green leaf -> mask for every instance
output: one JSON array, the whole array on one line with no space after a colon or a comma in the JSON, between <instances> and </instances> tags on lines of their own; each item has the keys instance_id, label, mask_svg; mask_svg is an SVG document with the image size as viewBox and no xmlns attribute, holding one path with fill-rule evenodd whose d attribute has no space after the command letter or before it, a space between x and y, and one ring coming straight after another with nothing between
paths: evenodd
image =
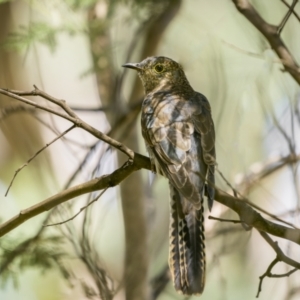
<instances>
[{"instance_id":1,"label":"green leaf","mask_svg":"<svg viewBox=\"0 0 300 300\"><path fill-rule=\"evenodd\" d=\"M2 47L8 50L12 50L21 51L29 48L35 42L39 42L44 44L50 47L51 51L54 51L57 44L56 41L56 34L61 30L57 28L53 28L46 23L40 22L36 22L27 27L25 26L20 26L18 30L9 34L6 40L2 43Z\"/></svg>"}]
</instances>

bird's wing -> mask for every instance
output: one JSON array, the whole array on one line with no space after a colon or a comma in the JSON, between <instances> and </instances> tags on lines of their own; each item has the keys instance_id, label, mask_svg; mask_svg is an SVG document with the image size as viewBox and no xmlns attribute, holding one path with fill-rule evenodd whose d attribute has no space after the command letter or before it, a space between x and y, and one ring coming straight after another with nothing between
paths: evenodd
<instances>
[{"instance_id":1,"label":"bird's wing","mask_svg":"<svg viewBox=\"0 0 300 300\"><path fill-rule=\"evenodd\" d=\"M208 101L205 96L199 93L196 93L196 97L192 98L192 106L196 108L192 115L192 120L196 130L201 136L201 145L203 153L203 158L205 163L208 167L207 176L207 180L208 184L207 187L208 205L210 210L211 210L213 203L215 191L214 187L215 183L215 166L216 162L215 141L215 135L214 124L211 115L211 110L210 105Z\"/></svg>"},{"instance_id":2,"label":"bird's wing","mask_svg":"<svg viewBox=\"0 0 300 300\"><path fill-rule=\"evenodd\" d=\"M194 207L200 208L207 172L207 168L214 164L214 131L208 101L199 94L195 94L195 98L186 100L177 95L165 93L155 93L157 94L147 96L144 102L142 117L142 132L148 147L157 161L164 174L183 196L192 203ZM185 212L189 211L189 207L182 207ZM212 176L214 171L210 171Z\"/></svg>"},{"instance_id":3,"label":"bird's wing","mask_svg":"<svg viewBox=\"0 0 300 300\"><path fill-rule=\"evenodd\" d=\"M205 96L197 92L196 95L191 101L191 106L193 112L191 116L195 129L201 136L201 145L203 149L203 156L204 160L207 165L215 165L215 134L213 121L211 115L211 109L208 101Z\"/></svg>"}]
</instances>

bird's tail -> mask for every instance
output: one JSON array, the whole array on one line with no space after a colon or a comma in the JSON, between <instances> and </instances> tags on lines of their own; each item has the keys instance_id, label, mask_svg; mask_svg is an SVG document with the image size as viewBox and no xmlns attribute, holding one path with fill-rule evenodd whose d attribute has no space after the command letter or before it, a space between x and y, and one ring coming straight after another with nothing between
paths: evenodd
<instances>
[{"instance_id":1,"label":"bird's tail","mask_svg":"<svg viewBox=\"0 0 300 300\"><path fill-rule=\"evenodd\" d=\"M187 295L200 294L203 292L205 283L205 246L204 227L203 202L200 209L196 210L195 208L191 207L188 214L183 214L182 206L185 200L174 187L170 183L171 201L170 225L169 236L170 234L169 256L169 263L175 288L177 291Z\"/></svg>"}]
</instances>

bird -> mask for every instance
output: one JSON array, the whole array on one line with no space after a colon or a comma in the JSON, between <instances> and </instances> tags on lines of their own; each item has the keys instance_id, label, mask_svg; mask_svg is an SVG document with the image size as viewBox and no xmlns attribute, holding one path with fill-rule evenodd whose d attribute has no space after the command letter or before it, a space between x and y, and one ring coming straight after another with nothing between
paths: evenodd
<instances>
[{"instance_id":1,"label":"bird","mask_svg":"<svg viewBox=\"0 0 300 300\"><path fill-rule=\"evenodd\" d=\"M145 141L147 151L151 162L152 170L168 179L170 192L169 252L169 266L174 286L177 292L186 295L202 295L205 284L205 271L206 267L205 254L204 215L204 196L207 196L209 211L212 207L215 193L215 167L216 163L215 140L215 133L210 104L204 95L194 90L191 86L180 64L170 58L162 56L151 56L138 63L127 63L122 66L136 70L143 84L145 95L141 110L141 121L142 135Z\"/></svg>"}]
</instances>

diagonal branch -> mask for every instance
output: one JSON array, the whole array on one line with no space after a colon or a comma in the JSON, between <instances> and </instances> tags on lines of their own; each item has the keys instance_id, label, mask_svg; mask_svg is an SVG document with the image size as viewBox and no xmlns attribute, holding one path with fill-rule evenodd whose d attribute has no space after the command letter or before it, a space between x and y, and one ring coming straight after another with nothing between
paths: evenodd
<instances>
[{"instance_id":1,"label":"diagonal branch","mask_svg":"<svg viewBox=\"0 0 300 300\"><path fill-rule=\"evenodd\" d=\"M242 222L247 224L248 226L253 227L260 231L266 232L270 234L293 242L300 245L300 229L292 228L274 223L264 218L246 202L242 199L236 198L220 190L216 190L215 200L220 203L230 208L238 214Z\"/></svg>"},{"instance_id":2,"label":"diagonal branch","mask_svg":"<svg viewBox=\"0 0 300 300\"><path fill-rule=\"evenodd\" d=\"M263 179L284 167L293 164L297 164L300 160L300 154L291 153L283 157L271 158L265 162L255 163L256 168L250 167L250 169L256 169L256 171L252 171L241 175L239 175L239 179L237 183L237 189L241 192L239 193L244 195L249 193L253 187Z\"/></svg>"},{"instance_id":3,"label":"diagonal branch","mask_svg":"<svg viewBox=\"0 0 300 300\"><path fill-rule=\"evenodd\" d=\"M262 291L262 287L263 281L265 277L276 278L287 277L294 273L298 270L300 269L300 263L286 256L278 245L278 243L273 241L266 232L258 230L261 235L271 247L272 247L276 254L276 258L271 262L264 274L259 277L259 284L257 293L256 297L258 298L261 291ZM279 262L283 262L289 265L294 267L294 269L290 270L290 271L283 274L272 274L272 271L273 267ZM217 220L223 222L242 223L243 225L242 221L227 219L222 219L209 216L209 219ZM248 225L249 227L249 223L245 223Z\"/></svg>"},{"instance_id":4,"label":"diagonal branch","mask_svg":"<svg viewBox=\"0 0 300 300\"><path fill-rule=\"evenodd\" d=\"M108 136L85 122L76 115L66 103L64 100L60 100L53 97L39 90L35 86L35 90L28 92L24 92L5 89L0 89L0 93L9 97L17 100L29 105L58 116L67 120L74 124L77 127L82 128L89 133L95 137L105 142L124 153L129 157L131 163L134 157L134 152L123 144L116 140ZM57 105L63 109L67 114L58 111L39 104L33 101L23 97L24 95L29 96L40 96L49 101Z\"/></svg>"},{"instance_id":5,"label":"diagonal branch","mask_svg":"<svg viewBox=\"0 0 300 300\"><path fill-rule=\"evenodd\" d=\"M49 210L62 203L84 194L116 186L133 172L142 169L152 170L151 169L150 159L135 152L133 164L127 163L112 173L89 181L65 190L47 199L20 212L20 213L4 223L0 225L0 237L4 235L28 220L39 214ZM224 205L230 208L238 214L242 222L259 230L270 234L296 243L300 245L300 230L277 224L265 219L247 203L242 200L229 195L219 190L216 190L215 200Z\"/></svg>"},{"instance_id":6,"label":"diagonal branch","mask_svg":"<svg viewBox=\"0 0 300 300\"><path fill-rule=\"evenodd\" d=\"M300 16L294 11L296 10L292 10L293 15L297 18L300 23ZM289 3L285 0L281 0L289 9L290 7Z\"/></svg>"},{"instance_id":7,"label":"diagonal branch","mask_svg":"<svg viewBox=\"0 0 300 300\"><path fill-rule=\"evenodd\" d=\"M278 243L273 241L266 232L258 231L265 240L273 249L276 253L277 255L278 261L281 261L294 267L295 268L300 269L300 263L286 256L278 245Z\"/></svg>"},{"instance_id":8,"label":"diagonal branch","mask_svg":"<svg viewBox=\"0 0 300 300\"><path fill-rule=\"evenodd\" d=\"M99 178L96 178L84 183L70 188L50 197L43 201L26 209L23 210L18 214L7 221L0 225L0 237L4 235L20 225L33 217L49 210L64 202L84 194L100 190L118 185L122 181L133 172L138 170L142 168L150 170L151 166L149 158L148 158L137 153L134 153L134 160L132 164L127 162L121 167L109 175L105 175Z\"/></svg>"},{"instance_id":9,"label":"diagonal branch","mask_svg":"<svg viewBox=\"0 0 300 300\"><path fill-rule=\"evenodd\" d=\"M49 143L48 143L43 147L40 149L31 157L20 167L16 170L14 175L5 194L6 197L16 177L20 171L24 168L37 156L48 147L56 141L65 135L73 129L75 128L75 125L74 125L70 127L69 128L59 135Z\"/></svg>"},{"instance_id":10,"label":"diagonal branch","mask_svg":"<svg viewBox=\"0 0 300 300\"><path fill-rule=\"evenodd\" d=\"M284 220L273 214L272 214L264 209L253 203L247 199L243 195L243 194L233 187L218 168L216 168L217 171L225 182L233 191L234 196L237 198L242 199L242 201L246 203L257 210L263 213L280 222L292 227L296 228L297 227L293 224ZM293 154L293 153L282 159L282 163L287 163L285 164L297 162L298 159L299 161L300 156ZM278 165L275 165L274 169L269 170L270 174L273 171L277 170ZM259 175L260 173L265 171L262 167L260 170ZM246 175L244 177L247 179ZM255 174L257 175L257 171ZM276 162L278 161L277 159Z\"/></svg>"},{"instance_id":11,"label":"diagonal branch","mask_svg":"<svg viewBox=\"0 0 300 300\"><path fill-rule=\"evenodd\" d=\"M210 220L214 220L222 222L227 222L236 224L240 224L243 222L240 220L226 219L214 217L213 216L209 216L208 219Z\"/></svg>"},{"instance_id":12,"label":"diagonal branch","mask_svg":"<svg viewBox=\"0 0 300 300\"><path fill-rule=\"evenodd\" d=\"M295 79L298 84L300 84L300 69L297 63L290 52L278 33L278 26L272 25L266 22L261 16L256 9L252 6L248 0L232 0L234 4L241 14L248 19L248 21L254 25L268 41L272 48L276 53L281 60L283 64L285 70L290 73L291 76Z\"/></svg>"},{"instance_id":13,"label":"diagonal branch","mask_svg":"<svg viewBox=\"0 0 300 300\"><path fill-rule=\"evenodd\" d=\"M120 143L92 127L83 121L66 105L65 101L54 98L40 91L36 88L33 92L27 92L11 91L0 89L0 93L4 94L32 106L59 116L68 120L74 125L62 134L76 127L81 127L86 131L127 154L132 159L111 174L96 178L84 183L65 190L45 200L22 211L11 219L0 225L0 237L4 235L31 218L39 214L49 210L64 202L84 194L106 189L117 185L132 173L140 169L152 170L149 158L134 152ZM260 293L263 280L266 276L271 277L281 277L290 275L300 268L300 264L285 255L279 247L268 235L269 234L294 242L300 245L300 230L296 228L292 228L269 221L264 218L256 211L261 209L246 201L246 199L237 197L237 191L235 196L231 196L220 190L216 190L215 200L235 211L239 216L242 224L246 224L250 228L256 228L277 254L276 258L269 266L266 272L260 278L258 294ZM62 113L51 108L45 107L23 97L28 95L35 96L40 96L63 109L65 113ZM275 275L270 272L278 261L282 261L296 268L284 274ZM274 166L273 171L284 164L298 161L299 157L295 154L280 160L278 165ZM232 220L222 220L236 223L238 221ZM39 150L34 157L43 150ZM54 141L61 137L59 135Z\"/></svg>"},{"instance_id":14,"label":"diagonal branch","mask_svg":"<svg viewBox=\"0 0 300 300\"><path fill-rule=\"evenodd\" d=\"M262 284L265 277L269 277L269 275L270 275L273 268L279 261L277 257L270 263L270 264L264 274L259 277L259 284L257 293L256 298L258 298L260 293L262 290Z\"/></svg>"},{"instance_id":15,"label":"diagonal branch","mask_svg":"<svg viewBox=\"0 0 300 300\"><path fill-rule=\"evenodd\" d=\"M86 205L80 208L80 209L76 214L69 218L63 221L55 223L44 224L43 227L47 227L61 225L66 223L70 221L75 219L80 213L86 209L95 202L98 201L101 196L106 192L108 188L102 190L102 192L98 195L91 201Z\"/></svg>"},{"instance_id":16,"label":"diagonal branch","mask_svg":"<svg viewBox=\"0 0 300 300\"><path fill-rule=\"evenodd\" d=\"M276 258L272 261L267 269L264 274L259 277L259 282L258 291L256 297L258 298L260 293L262 290L262 284L265 277L276 278L287 277L294 273L295 272L300 269L300 263L286 256L278 245L278 243L273 241L266 232L259 231L259 232L266 242L272 247L276 254ZM272 274L272 271L273 267L279 262L283 262L294 267L294 269L290 270L290 271L283 274Z\"/></svg>"},{"instance_id":17,"label":"diagonal branch","mask_svg":"<svg viewBox=\"0 0 300 300\"><path fill-rule=\"evenodd\" d=\"M289 6L289 9L287 13L284 17L282 21L279 25L277 30L277 34L280 35L283 29L289 18L294 11L294 9L298 1L299 0L293 0L293 2L291 6Z\"/></svg>"}]
</instances>

